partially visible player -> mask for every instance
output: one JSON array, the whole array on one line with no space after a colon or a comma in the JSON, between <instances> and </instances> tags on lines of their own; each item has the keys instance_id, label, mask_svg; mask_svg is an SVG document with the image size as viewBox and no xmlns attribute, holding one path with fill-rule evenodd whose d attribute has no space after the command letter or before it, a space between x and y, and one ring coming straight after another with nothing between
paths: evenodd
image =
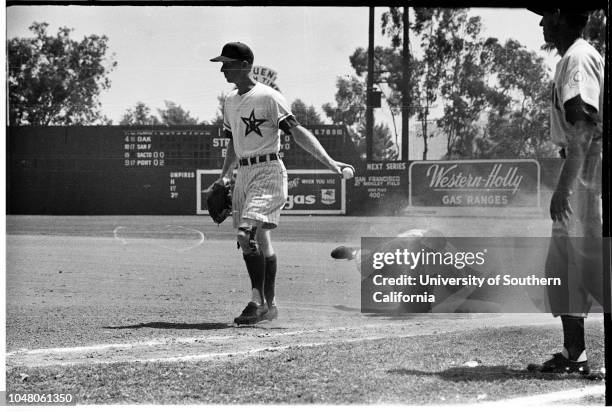
<instances>
[{"instance_id":1,"label":"partially visible player","mask_svg":"<svg viewBox=\"0 0 612 412\"><path fill-rule=\"evenodd\" d=\"M363 308L378 310L382 309L386 312L405 313L422 313L426 312L443 313L466 312L470 313L489 312L502 312L502 307L499 303L499 299L487 295L488 291L481 292L474 286L437 286L433 287L411 286L389 286L387 291L402 292L409 294L418 294L427 292L436 296L436 304L422 303L400 303L387 305L377 304L375 308ZM397 249L418 252L424 250L428 252L449 252L454 253L458 251L452 243L448 241L441 231L434 229L422 229L417 228L399 232L395 237L383 245L379 246L379 251L393 251ZM367 262L372 251L365 250L352 246L338 246L331 251L332 258L337 259L355 260L356 269L360 272L362 280L362 291L368 295L373 292L371 278L377 275L393 272L392 266L386 266L385 270L365 273L361 271L362 258ZM492 273L499 273L499 268L495 268L485 262L476 270L468 265L462 269L450 269L444 265L419 265L415 271L423 275L445 275L455 277L466 277L470 275L482 276ZM383 287L377 286L375 291L383 291Z\"/></svg>"},{"instance_id":2,"label":"partially visible player","mask_svg":"<svg viewBox=\"0 0 612 412\"><path fill-rule=\"evenodd\" d=\"M342 169L348 167L354 170L352 166L332 159L314 136L297 122L283 96L275 90L254 80L251 70L254 59L253 51L244 43L232 42L224 45L220 56L210 60L222 63L221 70L228 82L236 85L236 89L229 93L225 99L223 114L225 135L233 141L228 147L220 177L207 190L211 189L215 183L222 184L227 181L234 168L238 165L233 197L233 223L237 231L237 242L242 251L252 287L251 299L240 315L233 320L237 324L250 324L275 319L278 315L275 299L275 284L277 268L277 258L271 242L270 230L278 226L280 214L288 195L287 171L279 156L281 131L292 135L296 143L338 175L342 176Z\"/></svg>"},{"instance_id":3,"label":"partially visible player","mask_svg":"<svg viewBox=\"0 0 612 412\"><path fill-rule=\"evenodd\" d=\"M550 373L573 373L589 374L584 335L584 320L590 309L593 299L603 304L601 177L603 97L604 91L604 60L595 48L582 38L582 32L588 20L589 11L580 8L580 4L565 8L553 8L533 11L542 17L540 24L546 42L554 44L561 58L555 70L551 107L551 138L561 149L561 156L564 160L560 175L550 203L550 214L552 221L552 236L546 266L546 274L561 277L566 288L561 294L557 288L548 290L552 315L561 317L564 338L562 351L540 365L529 365L527 369Z\"/></svg>"}]
</instances>

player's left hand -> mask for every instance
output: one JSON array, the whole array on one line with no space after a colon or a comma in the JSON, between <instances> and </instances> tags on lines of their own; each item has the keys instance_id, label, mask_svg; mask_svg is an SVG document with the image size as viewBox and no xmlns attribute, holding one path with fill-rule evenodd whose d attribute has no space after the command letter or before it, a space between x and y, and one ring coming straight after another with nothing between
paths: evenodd
<instances>
[{"instance_id":1,"label":"player's left hand","mask_svg":"<svg viewBox=\"0 0 612 412\"><path fill-rule=\"evenodd\" d=\"M232 214L232 186L230 183L226 184L220 184L216 182L213 185L212 191L206 196L207 207L210 216L216 224L221 224L226 218Z\"/></svg>"},{"instance_id":2,"label":"player's left hand","mask_svg":"<svg viewBox=\"0 0 612 412\"><path fill-rule=\"evenodd\" d=\"M213 182L210 186L203 190L203 194L208 197L214 190L216 186L226 186L230 184L231 183L230 179L224 176L220 176L218 179Z\"/></svg>"},{"instance_id":3,"label":"player's left hand","mask_svg":"<svg viewBox=\"0 0 612 412\"><path fill-rule=\"evenodd\" d=\"M567 220L573 212L570 202L570 197L571 193L566 190L561 190L557 189L553 194L551 201L550 208L550 216L553 221L558 221Z\"/></svg>"}]
</instances>

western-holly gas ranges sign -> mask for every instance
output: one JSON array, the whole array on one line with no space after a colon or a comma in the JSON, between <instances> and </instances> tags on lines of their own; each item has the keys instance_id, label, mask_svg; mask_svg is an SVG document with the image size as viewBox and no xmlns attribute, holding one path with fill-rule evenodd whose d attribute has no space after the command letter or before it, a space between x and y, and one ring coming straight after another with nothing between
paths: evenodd
<instances>
[{"instance_id":1,"label":"western-holly gas ranges sign","mask_svg":"<svg viewBox=\"0 0 612 412\"><path fill-rule=\"evenodd\" d=\"M409 171L410 189L409 200L410 206L487 207L539 207L540 189L540 172L539 163L535 160L527 159L525 160L476 160L454 161L417 161L411 164Z\"/></svg>"}]
</instances>

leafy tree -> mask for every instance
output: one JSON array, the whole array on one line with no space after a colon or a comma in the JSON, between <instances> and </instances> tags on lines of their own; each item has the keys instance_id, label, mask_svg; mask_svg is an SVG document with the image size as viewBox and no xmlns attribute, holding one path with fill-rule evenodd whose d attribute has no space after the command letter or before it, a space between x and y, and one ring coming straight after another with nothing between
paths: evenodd
<instances>
[{"instance_id":1,"label":"leafy tree","mask_svg":"<svg viewBox=\"0 0 612 412\"><path fill-rule=\"evenodd\" d=\"M379 89L382 93L390 109L396 140L397 138L396 117L401 115L402 105L403 72L402 63L402 53L392 48L375 47L374 52L374 67L373 82ZM359 77L367 73L368 57L368 51L362 48L358 48L350 58L350 62ZM413 95L415 84L412 77L408 81L409 93ZM410 106L409 110L410 114L414 114L414 108Z\"/></svg>"},{"instance_id":2,"label":"leafy tree","mask_svg":"<svg viewBox=\"0 0 612 412\"><path fill-rule=\"evenodd\" d=\"M479 145L479 155L483 157L547 157L554 154L553 144L549 141L549 114L551 81L544 64L544 60L533 51L529 51L517 41L509 40L503 45L493 38L489 38L485 43L485 52L492 63L491 67L496 76L496 85L488 90L488 98L490 109L484 137Z\"/></svg>"},{"instance_id":3,"label":"leafy tree","mask_svg":"<svg viewBox=\"0 0 612 412\"><path fill-rule=\"evenodd\" d=\"M160 117L151 114L151 110L144 102L139 102L132 108L127 110L120 122L121 125L185 125L208 124L207 122L203 122L199 123L198 119L191 116L190 113L175 103L170 101L164 101L165 105L165 109L156 109ZM223 121L221 116L220 125Z\"/></svg>"},{"instance_id":4,"label":"leafy tree","mask_svg":"<svg viewBox=\"0 0 612 412\"><path fill-rule=\"evenodd\" d=\"M308 106L300 99L296 99L291 105L291 111L299 123L305 125L311 125L322 124L323 121L317 111L313 105Z\"/></svg>"},{"instance_id":5,"label":"leafy tree","mask_svg":"<svg viewBox=\"0 0 612 412\"><path fill-rule=\"evenodd\" d=\"M218 105L217 110L215 117L211 120L210 124L218 126L223 126L223 115L225 100L227 93L221 93L221 94L217 96Z\"/></svg>"},{"instance_id":6,"label":"leafy tree","mask_svg":"<svg viewBox=\"0 0 612 412\"><path fill-rule=\"evenodd\" d=\"M422 52L421 59L411 59L411 73L415 86L411 88L411 98L424 141L423 160L427 157L428 139L434 135L430 130L430 108L437 100L443 104L443 116L437 120L437 126L443 130L447 138L447 149L446 158L467 157L506 157L547 155L551 150L547 132L549 80L542 60L515 41L510 41L501 46L496 39L483 40L480 36L481 22L479 17L469 17L466 9L415 8L410 27ZM390 37L395 48L402 44L402 8L392 8L382 16L382 32Z\"/></svg>"},{"instance_id":7,"label":"leafy tree","mask_svg":"<svg viewBox=\"0 0 612 412\"><path fill-rule=\"evenodd\" d=\"M606 18L606 14L604 10L598 10L590 14L591 15L583 33L585 38L599 51L602 56L606 56Z\"/></svg>"},{"instance_id":8,"label":"leafy tree","mask_svg":"<svg viewBox=\"0 0 612 412\"><path fill-rule=\"evenodd\" d=\"M479 39L481 27L480 17L468 17L466 9L435 9L431 21L436 23L436 27L431 30L432 34L430 51L436 59L436 64L432 69L435 78L439 79L440 83L439 95L444 101L443 116L436 122L445 131L447 138L447 149L446 158L471 157L473 153L473 143L477 137L478 131L476 124L487 103L486 96L487 88L484 76L488 74L486 63L481 60L482 44Z\"/></svg>"},{"instance_id":9,"label":"leafy tree","mask_svg":"<svg viewBox=\"0 0 612 412\"><path fill-rule=\"evenodd\" d=\"M122 125L157 125L161 123L159 119L154 115L151 114L151 110L145 103L141 102L137 102L135 106L127 111L123 116L119 124Z\"/></svg>"},{"instance_id":10,"label":"leafy tree","mask_svg":"<svg viewBox=\"0 0 612 412\"><path fill-rule=\"evenodd\" d=\"M475 31L479 31L479 20L468 20L466 9L414 8L414 15L410 28L416 36L420 49L424 52L421 60L410 56L409 99L412 103L409 109L409 117L415 115L421 126L420 136L424 139L423 161L428 157L428 140L435 135L430 129L430 111L434 106L439 97L444 97L446 91L446 103L457 107L448 107L446 119L441 119L438 125L447 130L447 157L451 157L452 146L458 145L456 129L466 130L468 126L460 127L461 122L469 122L473 114L465 111L469 105L464 103L474 98L465 96L474 79L459 86L451 84L460 74L460 65L463 64L462 47L471 44L464 39L471 36ZM387 12L383 13L381 21L382 33L390 37L394 50L403 45L403 8L391 7ZM398 93L396 100L401 101L401 82L390 82L390 86ZM402 70L400 59L392 70L398 73ZM468 66L462 75L473 72L474 66ZM472 58L475 51L471 50ZM463 117L450 118L458 115ZM469 47L464 51L468 53Z\"/></svg>"},{"instance_id":11,"label":"leafy tree","mask_svg":"<svg viewBox=\"0 0 612 412\"><path fill-rule=\"evenodd\" d=\"M428 140L434 137L434 132L430 130L430 110L435 104L438 98L438 90L440 86L441 78L441 72L435 68L438 62L437 54L435 49L434 22L433 18L434 10L427 8L414 8L415 20L412 28L420 38L420 47L425 51L422 59L411 59L411 74L416 86L411 89L413 92L411 96L416 115L421 127L421 135L424 143L423 147L422 160L426 160L428 156ZM383 20L383 32L385 27ZM393 9L389 12L393 13Z\"/></svg>"},{"instance_id":12,"label":"leafy tree","mask_svg":"<svg viewBox=\"0 0 612 412\"><path fill-rule=\"evenodd\" d=\"M401 113L402 97L401 92L403 85L402 60L402 54L393 48L384 48L379 46L374 48L374 76L373 83L382 89L384 85L388 86L390 89L385 98L392 111L393 116ZM368 53L366 49L359 47L349 58L352 66L355 70L358 76L362 76L367 73ZM414 82L410 79L409 81L410 89L414 88Z\"/></svg>"},{"instance_id":13,"label":"leafy tree","mask_svg":"<svg viewBox=\"0 0 612 412\"><path fill-rule=\"evenodd\" d=\"M35 22L29 28L35 37L25 38L14 37L8 41L8 53L9 125L84 125L109 122L100 113L99 93L110 87L109 73L118 65L113 59L106 56L108 38L104 36L92 35L84 37L81 41L70 39L72 29L65 27L60 28L55 36L47 34L48 24Z\"/></svg>"},{"instance_id":14,"label":"leafy tree","mask_svg":"<svg viewBox=\"0 0 612 412\"><path fill-rule=\"evenodd\" d=\"M191 116L190 113L175 103L170 101L164 101L166 108L164 109L158 109L158 111L162 124L167 125L194 125L199 123L198 119Z\"/></svg>"},{"instance_id":15,"label":"leafy tree","mask_svg":"<svg viewBox=\"0 0 612 412\"><path fill-rule=\"evenodd\" d=\"M326 115L336 124L341 124L347 126L348 131L359 153L365 157L366 147L365 137L366 135L365 118L366 104L366 85L359 78L352 76L349 80L339 76L337 83L337 91L335 96L336 104L334 107L329 103L323 104L323 109ZM381 123L374 126L373 146L373 157L377 160L397 160L399 153L397 149L397 145L393 142L391 133L389 128Z\"/></svg>"},{"instance_id":16,"label":"leafy tree","mask_svg":"<svg viewBox=\"0 0 612 412\"><path fill-rule=\"evenodd\" d=\"M366 107L366 85L358 78L353 76L348 79L339 76L336 83L337 91L335 95L336 105L334 108L329 102L322 106L324 113L336 124L342 124L351 127L360 122L364 119Z\"/></svg>"},{"instance_id":17,"label":"leafy tree","mask_svg":"<svg viewBox=\"0 0 612 412\"><path fill-rule=\"evenodd\" d=\"M397 145L393 140L391 130L387 125L380 123L374 125L373 132L373 160L399 160L399 149ZM365 139L361 139L357 148L359 153L365 153L366 150L365 145ZM361 123L359 127L359 132L361 136L366 136L365 123Z\"/></svg>"},{"instance_id":18,"label":"leafy tree","mask_svg":"<svg viewBox=\"0 0 612 412\"><path fill-rule=\"evenodd\" d=\"M109 126L113 125L113 120L105 115L102 115L98 120L96 123L98 125L105 126Z\"/></svg>"}]
</instances>

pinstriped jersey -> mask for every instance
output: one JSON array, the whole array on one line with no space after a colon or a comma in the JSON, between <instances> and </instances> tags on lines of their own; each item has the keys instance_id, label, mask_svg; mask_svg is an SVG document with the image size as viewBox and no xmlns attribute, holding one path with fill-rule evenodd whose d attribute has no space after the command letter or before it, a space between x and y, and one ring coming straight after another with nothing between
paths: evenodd
<instances>
[{"instance_id":1,"label":"pinstriped jersey","mask_svg":"<svg viewBox=\"0 0 612 412\"><path fill-rule=\"evenodd\" d=\"M600 129L602 125L604 85L604 60L597 50L584 39L579 38L570 46L556 66L554 79L553 96L551 115L551 138L553 142L561 146L567 146L567 132L571 126L566 119L564 104L569 100L578 96L587 104L597 110L596 123Z\"/></svg>"},{"instance_id":2,"label":"pinstriped jersey","mask_svg":"<svg viewBox=\"0 0 612 412\"><path fill-rule=\"evenodd\" d=\"M280 149L280 122L292 115L285 99L280 93L270 87L257 82L254 87L243 95L239 95L237 89L233 90L225 99L224 110L224 130L231 132L233 145L237 157L242 158L273 153L277 153Z\"/></svg>"}]
</instances>

